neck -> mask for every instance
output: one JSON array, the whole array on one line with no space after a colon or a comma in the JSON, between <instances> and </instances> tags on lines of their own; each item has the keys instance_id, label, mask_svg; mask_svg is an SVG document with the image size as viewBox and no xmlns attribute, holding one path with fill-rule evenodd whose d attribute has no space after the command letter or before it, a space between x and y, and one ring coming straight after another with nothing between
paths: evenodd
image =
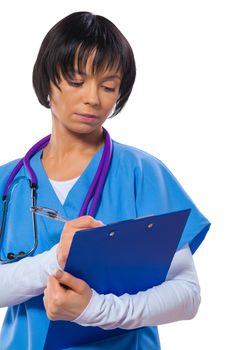
<instances>
[{"instance_id":1,"label":"neck","mask_svg":"<svg viewBox=\"0 0 245 350\"><path fill-rule=\"evenodd\" d=\"M71 132L67 130L62 130L53 127L51 136L48 144L43 150L42 154L42 158L45 159L52 158L62 162L65 158L75 158L81 156L90 156L97 152L104 143L104 136L102 127L95 130L90 133L86 134L82 134Z\"/></svg>"}]
</instances>

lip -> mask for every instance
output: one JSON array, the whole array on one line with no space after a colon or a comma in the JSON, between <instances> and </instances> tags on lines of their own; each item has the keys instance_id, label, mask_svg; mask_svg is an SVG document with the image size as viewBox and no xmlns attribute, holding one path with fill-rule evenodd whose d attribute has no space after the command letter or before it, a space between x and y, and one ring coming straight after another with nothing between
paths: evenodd
<instances>
[{"instance_id":1,"label":"lip","mask_svg":"<svg viewBox=\"0 0 245 350\"><path fill-rule=\"evenodd\" d=\"M74 113L82 117L91 118L98 118L98 116L90 114L82 113Z\"/></svg>"},{"instance_id":2,"label":"lip","mask_svg":"<svg viewBox=\"0 0 245 350\"><path fill-rule=\"evenodd\" d=\"M86 124L90 124L97 123L97 121L99 117L98 117L94 115L87 114L83 114L75 113L76 117L78 118L80 122L82 122Z\"/></svg>"}]
</instances>

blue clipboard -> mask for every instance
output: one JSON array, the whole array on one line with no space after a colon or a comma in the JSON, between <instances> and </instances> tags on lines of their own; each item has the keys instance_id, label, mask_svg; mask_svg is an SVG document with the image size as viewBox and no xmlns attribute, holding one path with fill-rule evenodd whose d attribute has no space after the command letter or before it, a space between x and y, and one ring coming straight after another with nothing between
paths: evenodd
<instances>
[{"instance_id":1,"label":"blue clipboard","mask_svg":"<svg viewBox=\"0 0 245 350\"><path fill-rule=\"evenodd\" d=\"M162 283L165 279L191 210L187 209L165 214L147 216L134 219L121 221L96 228L77 231L74 236L64 270L78 278L85 280L94 290L101 294L112 293L119 296L125 293L134 294ZM133 331L118 328L110 330L104 330L99 327L84 326L68 321L50 321L45 343L44 350L58 350L95 342Z\"/></svg>"}]
</instances>

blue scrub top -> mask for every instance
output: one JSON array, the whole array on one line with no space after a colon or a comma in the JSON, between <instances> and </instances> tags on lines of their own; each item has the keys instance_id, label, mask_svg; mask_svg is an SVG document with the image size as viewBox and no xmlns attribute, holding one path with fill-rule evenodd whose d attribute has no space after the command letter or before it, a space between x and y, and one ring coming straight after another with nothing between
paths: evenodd
<instances>
[{"instance_id":1,"label":"blue scrub top","mask_svg":"<svg viewBox=\"0 0 245 350\"><path fill-rule=\"evenodd\" d=\"M203 240L210 226L209 222L201 213L173 175L161 161L148 153L134 147L117 142L113 140L113 153L111 165L107 176L100 203L95 218L102 221L106 224L152 214L159 214L191 208L191 213L183 233L178 249L188 243L193 254ZM31 350L42 350L44 344L49 324L43 303L43 294L18 305L8 307L0 335L0 349L13 350L20 349ZM33 244L33 233L30 209L31 203L31 193L27 182L28 174L26 169L22 167L11 185L11 197L6 221L4 238L1 250L2 258L6 258L6 253L10 251L16 252L29 250ZM55 209L67 218L73 219L78 217L81 206L98 167L104 148L104 144L95 154L82 174L70 191L63 205L59 200L52 186L42 165L41 158L42 150L38 151L32 158L30 163L38 178L37 205L49 207ZM129 350L155 350L160 349L160 345L157 327L151 326L133 330L126 334L89 345L69 348L69 349L94 350ZM52 248L60 239L64 223L37 215L38 245L34 255L41 253ZM16 159L0 167L0 193L2 193L9 174L20 159ZM2 200L0 206L0 220L2 216Z\"/></svg>"}]
</instances>

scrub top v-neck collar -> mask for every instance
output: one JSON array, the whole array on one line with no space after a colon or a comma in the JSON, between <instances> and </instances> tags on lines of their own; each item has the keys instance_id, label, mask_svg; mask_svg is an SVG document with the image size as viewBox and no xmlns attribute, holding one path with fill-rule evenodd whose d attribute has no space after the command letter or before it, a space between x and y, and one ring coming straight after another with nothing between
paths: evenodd
<instances>
[{"instance_id":1,"label":"scrub top v-neck collar","mask_svg":"<svg viewBox=\"0 0 245 350\"><path fill-rule=\"evenodd\" d=\"M69 219L78 218L80 210L89 188L92 182L100 162L104 148L104 143L99 149L92 157L89 163L84 170L69 192L67 196L63 205L62 205L53 188L51 184L41 161L42 150L40 150L31 158L30 163L33 169L37 176L38 181L37 196L37 205L49 207L58 211L62 215L63 215Z\"/></svg>"}]
</instances>

